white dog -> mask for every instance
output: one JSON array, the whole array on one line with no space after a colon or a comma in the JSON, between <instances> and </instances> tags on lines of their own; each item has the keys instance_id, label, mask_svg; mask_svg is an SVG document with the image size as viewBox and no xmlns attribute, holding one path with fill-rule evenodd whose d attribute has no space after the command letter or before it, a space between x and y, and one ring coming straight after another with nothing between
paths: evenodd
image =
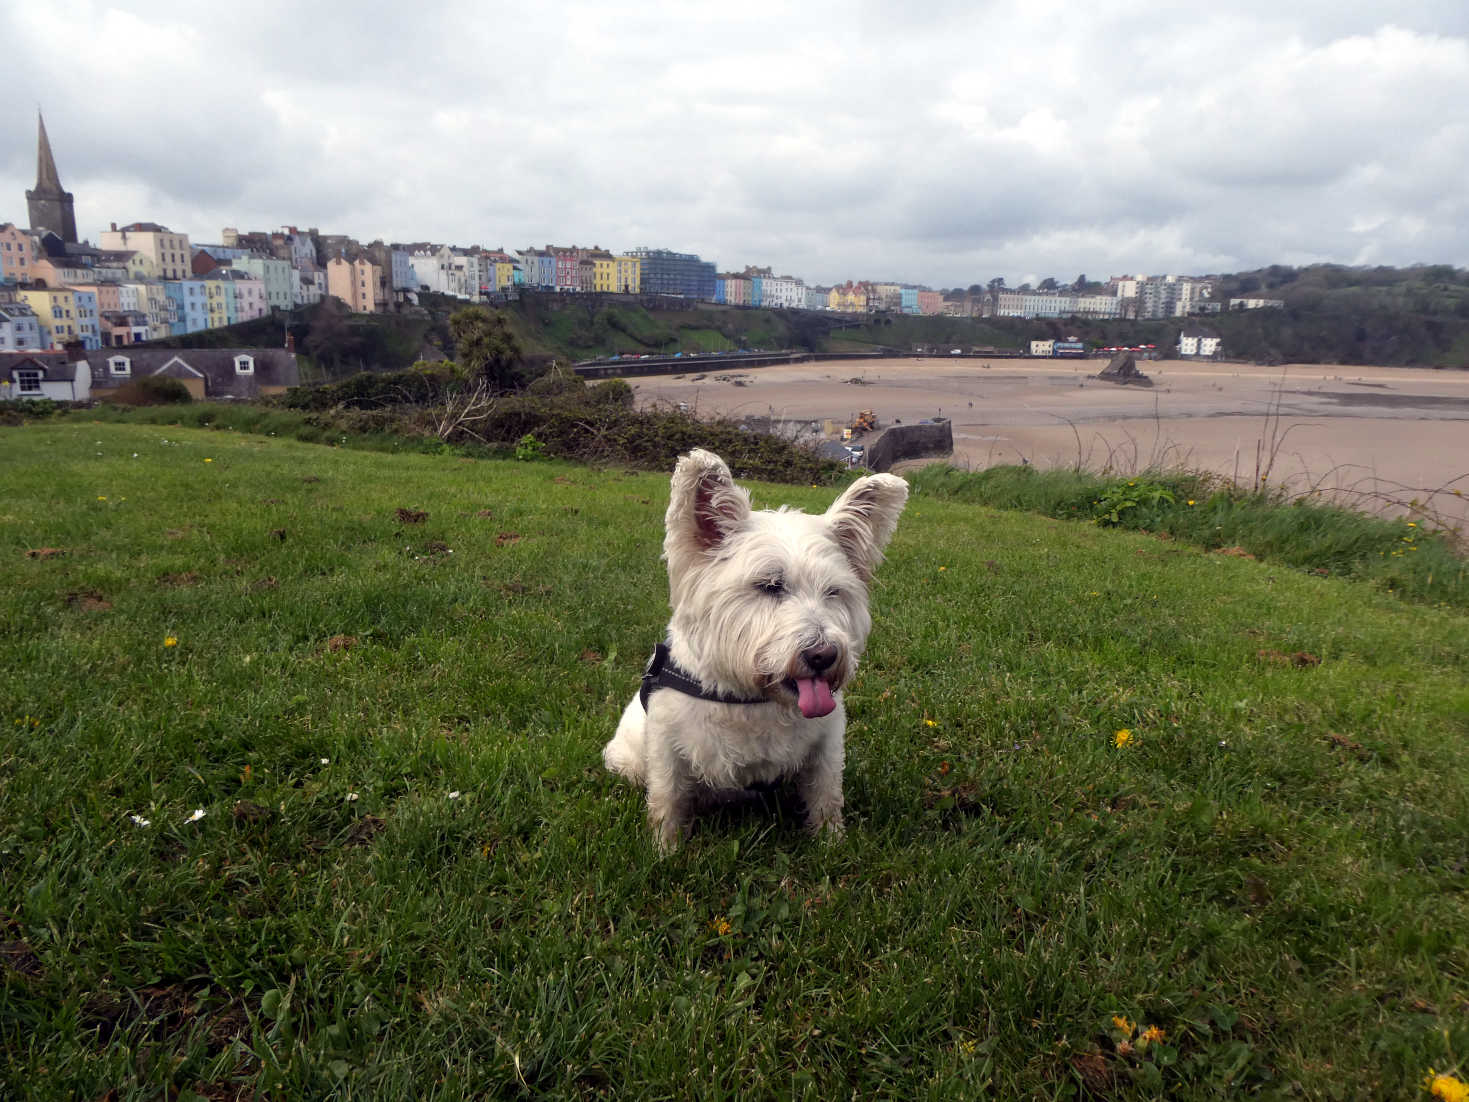
<instances>
[{"instance_id":1,"label":"white dog","mask_svg":"<svg viewBox=\"0 0 1469 1102\"><path fill-rule=\"evenodd\" d=\"M630 702L603 753L605 767L646 788L649 820L662 849L674 848L700 801L794 776L811 832L842 830L845 713L839 690L853 677L869 632L868 584L904 508L909 488L902 479L881 473L855 481L822 516L786 509L756 512L721 458L697 449L679 460L673 475L664 546L670 581L672 618L645 676L641 693Z\"/></svg>"}]
</instances>

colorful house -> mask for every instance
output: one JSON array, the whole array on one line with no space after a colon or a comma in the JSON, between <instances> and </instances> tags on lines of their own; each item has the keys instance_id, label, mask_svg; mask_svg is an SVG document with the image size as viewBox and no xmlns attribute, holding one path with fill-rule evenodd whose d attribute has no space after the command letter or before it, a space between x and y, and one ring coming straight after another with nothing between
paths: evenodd
<instances>
[{"instance_id":1,"label":"colorful house","mask_svg":"<svg viewBox=\"0 0 1469 1102\"><path fill-rule=\"evenodd\" d=\"M854 283L850 280L843 285L834 286L829 294L828 305L831 310L846 312L868 312L870 299L868 283Z\"/></svg>"},{"instance_id":2,"label":"colorful house","mask_svg":"<svg viewBox=\"0 0 1469 1102\"><path fill-rule=\"evenodd\" d=\"M639 294L641 287L641 263L638 257L624 255L619 255L614 258L615 262L615 289L617 293L626 294Z\"/></svg>"},{"instance_id":3,"label":"colorful house","mask_svg":"<svg viewBox=\"0 0 1469 1102\"><path fill-rule=\"evenodd\" d=\"M29 306L35 315L41 331L41 340L44 347L60 349L66 344L80 339L77 324L75 293L68 288L44 288L40 289L20 289L17 293L18 298Z\"/></svg>"},{"instance_id":4,"label":"colorful house","mask_svg":"<svg viewBox=\"0 0 1469 1102\"><path fill-rule=\"evenodd\" d=\"M381 268L364 256L350 261L342 257L334 257L327 264L327 293L342 300L352 312L369 313L381 312L385 305L385 301L382 289L385 285L385 276Z\"/></svg>"},{"instance_id":5,"label":"colorful house","mask_svg":"<svg viewBox=\"0 0 1469 1102\"><path fill-rule=\"evenodd\" d=\"M155 278L176 279L186 278L191 274L192 256L188 235L171 231L166 227L152 222L138 222L118 229L115 223L100 235L101 249L132 250L145 254L156 268Z\"/></svg>"},{"instance_id":6,"label":"colorful house","mask_svg":"<svg viewBox=\"0 0 1469 1102\"><path fill-rule=\"evenodd\" d=\"M212 280L204 279L206 290L206 306L208 322L208 328L221 328L230 324L230 317L233 306L233 287L226 281Z\"/></svg>"},{"instance_id":7,"label":"colorful house","mask_svg":"<svg viewBox=\"0 0 1469 1102\"><path fill-rule=\"evenodd\" d=\"M617 263L613 255L605 250L594 250L587 254L593 265L593 290L599 293L615 293L617 289Z\"/></svg>"},{"instance_id":8,"label":"colorful house","mask_svg":"<svg viewBox=\"0 0 1469 1102\"><path fill-rule=\"evenodd\" d=\"M94 291L75 288L72 289L76 306L76 316L78 336L86 350L93 351L102 347L99 324L98 295Z\"/></svg>"},{"instance_id":9,"label":"colorful house","mask_svg":"<svg viewBox=\"0 0 1469 1102\"><path fill-rule=\"evenodd\" d=\"M581 250L574 247L560 247L548 246L547 250L553 258L555 266L554 289L559 292L574 292L580 290L580 277L579 266L581 258Z\"/></svg>"},{"instance_id":10,"label":"colorful house","mask_svg":"<svg viewBox=\"0 0 1469 1102\"><path fill-rule=\"evenodd\" d=\"M295 275L289 262L273 257L248 256L230 260L231 268L259 280L262 285L266 310L290 310L293 304L294 295L292 286Z\"/></svg>"},{"instance_id":11,"label":"colorful house","mask_svg":"<svg viewBox=\"0 0 1469 1102\"><path fill-rule=\"evenodd\" d=\"M0 282L29 282L31 278L31 268L36 258L34 242L29 232L9 222L0 224Z\"/></svg>"},{"instance_id":12,"label":"colorful house","mask_svg":"<svg viewBox=\"0 0 1469 1102\"><path fill-rule=\"evenodd\" d=\"M38 319L29 305L23 302L0 303L0 351L39 350L42 346L42 337Z\"/></svg>"}]
</instances>

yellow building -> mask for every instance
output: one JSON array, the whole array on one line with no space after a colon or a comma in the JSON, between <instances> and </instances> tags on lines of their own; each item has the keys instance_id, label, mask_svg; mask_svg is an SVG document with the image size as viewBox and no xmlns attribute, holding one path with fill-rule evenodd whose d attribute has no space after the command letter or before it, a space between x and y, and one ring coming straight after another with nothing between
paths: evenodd
<instances>
[{"instance_id":1,"label":"yellow building","mask_svg":"<svg viewBox=\"0 0 1469 1102\"><path fill-rule=\"evenodd\" d=\"M225 282L218 280L205 280L207 302L208 328L220 328L229 324L228 296L230 289Z\"/></svg>"},{"instance_id":2,"label":"yellow building","mask_svg":"<svg viewBox=\"0 0 1469 1102\"><path fill-rule=\"evenodd\" d=\"M845 285L834 286L828 294L828 306L832 311L853 312L865 312L868 308L868 292L866 283L854 284L849 280Z\"/></svg>"},{"instance_id":3,"label":"yellow building","mask_svg":"<svg viewBox=\"0 0 1469 1102\"><path fill-rule=\"evenodd\" d=\"M497 258L494 262L495 278L494 282L496 291L501 292L513 289L515 264L512 260Z\"/></svg>"},{"instance_id":4,"label":"yellow building","mask_svg":"<svg viewBox=\"0 0 1469 1102\"><path fill-rule=\"evenodd\" d=\"M36 316L44 337L49 337L49 347L60 350L67 342L81 339L75 295L69 288L46 288L42 289L21 289L16 292L19 298L29 306Z\"/></svg>"},{"instance_id":5,"label":"yellow building","mask_svg":"<svg viewBox=\"0 0 1469 1102\"><path fill-rule=\"evenodd\" d=\"M618 293L629 294L635 294L640 293L640 282L641 262L640 258L632 256L616 256L614 260L616 269L614 290Z\"/></svg>"},{"instance_id":6,"label":"yellow building","mask_svg":"<svg viewBox=\"0 0 1469 1102\"><path fill-rule=\"evenodd\" d=\"M334 257L327 263L327 289L329 294L341 299L351 311L361 313L382 312L386 306L386 283L383 269L363 256L350 261L342 257Z\"/></svg>"},{"instance_id":7,"label":"yellow building","mask_svg":"<svg viewBox=\"0 0 1469 1102\"><path fill-rule=\"evenodd\" d=\"M617 263L611 253L592 253L590 257L593 263L593 290L600 293L614 293L617 289Z\"/></svg>"}]
</instances>

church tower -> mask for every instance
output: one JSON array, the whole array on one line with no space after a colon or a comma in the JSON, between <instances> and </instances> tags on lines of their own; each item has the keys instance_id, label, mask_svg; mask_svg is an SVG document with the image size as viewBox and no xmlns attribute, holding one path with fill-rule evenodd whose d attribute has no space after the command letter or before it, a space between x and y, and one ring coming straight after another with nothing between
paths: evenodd
<instances>
[{"instance_id":1,"label":"church tower","mask_svg":"<svg viewBox=\"0 0 1469 1102\"><path fill-rule=\"evenodd\" d=\"M66 243L77 243L73 195L62 189L43 119L38 110L38 162L36 188L25 191L31 232L52 230Z\"/></svg>"}]
</instances>

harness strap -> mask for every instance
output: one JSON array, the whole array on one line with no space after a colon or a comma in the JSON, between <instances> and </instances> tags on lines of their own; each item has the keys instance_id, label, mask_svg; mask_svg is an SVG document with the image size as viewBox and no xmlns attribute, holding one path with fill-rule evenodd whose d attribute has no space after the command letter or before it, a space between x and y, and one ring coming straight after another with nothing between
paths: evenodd
<instances>
[{"instance_id":1,"label":"harness strap","mask_svg":"<svg viewBox=\"0 0 1469 1102\"><path fill-rule=\"evenodd\" d=\"M652 692L661 689L671 689L699 699L728 704L753 704L769 702L767 697L748 697L708 690L699 680L688 673L671 660L668 642L659 642L656 647L643 675L638 697L645 712Z\"/></svg>"}]
</instances>

